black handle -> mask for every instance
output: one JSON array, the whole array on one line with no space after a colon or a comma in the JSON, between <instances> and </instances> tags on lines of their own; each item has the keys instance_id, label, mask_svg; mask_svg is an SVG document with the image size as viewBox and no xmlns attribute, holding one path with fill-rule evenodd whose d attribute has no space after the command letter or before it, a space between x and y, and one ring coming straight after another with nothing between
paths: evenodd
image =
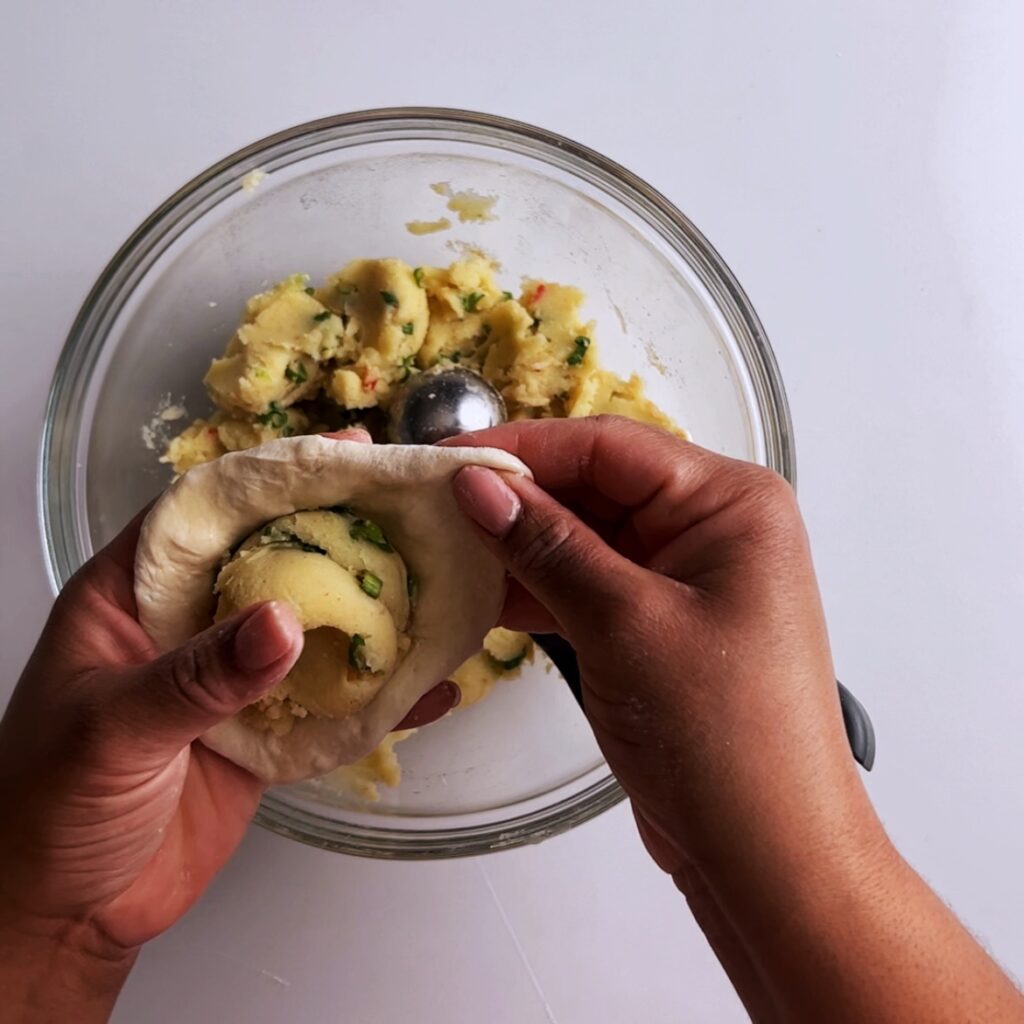
<instances>
[{"instance_id":1,"label":"black handle","mask_svg":"<svg viewBox=\"0 0 1024 1024\"><path fill-rule=\"evenodd\" d=\"M867 772L872 769L875 758L875 734L871 720L866 710L858 700L842 683L837 681L842 714L845 730L855 759Z\"/></svg>"},{"instance_id":2,"label":"black handle","mask_svg":"<svg viewBox=\"0 0 1024 1024\"><path fill-rule=\"evenodd\" d=\"M568 641L558 634L552 633L530 633L531 638L549 658L564 679L581 709L583 708L583 702L578 659L575 651Z\"/></svg>"},{"instance_id":3,"label":"black handle","mask_svg":"<svg viewBox=\"0 0 1024 1024\"><path fill-rule=\"evenodd\" d=\"M875 735L871 720L863 706L843 684L837 681L842 715L845 729L854 759L868 772L872 769L875 757ZM565 680L582 710L583 704L579 667L575 649L559 634L545 633L541 634L530 634L535 643L545 652Z\"/></svg>"}]
</instances>

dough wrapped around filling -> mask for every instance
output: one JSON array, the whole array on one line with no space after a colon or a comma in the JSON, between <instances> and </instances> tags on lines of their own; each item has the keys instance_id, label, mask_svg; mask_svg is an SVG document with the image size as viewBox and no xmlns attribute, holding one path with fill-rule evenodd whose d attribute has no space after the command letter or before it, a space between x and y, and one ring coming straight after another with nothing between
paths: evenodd
<instances>
[{"instance_id":1,"label":"dough wrapped around filling","mask_svg":"<svg viewBox=\"0 0 1024 1024\"><path fill-rule=\"evenodd\" d=\"M391 677L408 648L412 585L404 561L377 524L345 506L332 509L301 511L276 518L248 536L226 562L216 579L217 620L259 601L282 600L291 605L305 633L303 654L283 681L246 711L246 724L253 728L267 729L280 736L289 733L298 717L342 718L362 709Z\"/></svg>"},{"instance_id":2,"label":"dough wrapped around filling","mask_svg":"<svg viewBox=\"0 0 1024 1024\"><path fill-rule=\"evenodd\" d=\"M140 623L160 650L171 650L232 611L268 598L293 606L305 631L305 652L271 697L210 728L200 738L204 744L268 782L282 783L315 777L365 758L428 691L478 651L500 614L505 591L505 568L487 549L455 502L451 480L466 465L529 476L528 467L506 451L484 448L360 444L319 436L278 439L243 452L229 453L183 474L152 507L143 524L136 554L135 593Z\"/></svg>"}]
</instances>

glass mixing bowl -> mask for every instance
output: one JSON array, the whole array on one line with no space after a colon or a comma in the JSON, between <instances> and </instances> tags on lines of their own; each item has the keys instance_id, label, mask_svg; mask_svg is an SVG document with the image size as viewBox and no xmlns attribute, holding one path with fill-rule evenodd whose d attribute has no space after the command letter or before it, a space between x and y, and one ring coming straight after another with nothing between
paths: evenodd
<instances>
[{"instance_id":1,"label":"glass mixing bowl","mask_svg":"<svg viewBox=\"0 0 1024 1024\"><path fill-rule=\"evenodd\" d=\"M705 447L770 466L791 479L794 471L790 418L776 364L756 314L727 267L693 225L664 197L619 165L556 134L493 116L452 110L407 108L363 112L322 119L281 132L233 154L183 186L138 228L103 271L72 327L53 379L42 449L39 499L50 575L55 590L170 480L168 468L158 462L160 441L186 421L168 422L158 414L169 405L183 404L194 417L210 410L200 381L212 355L221 353L247 297L292 272L307 272L318 281L354 257L399 256L411 264L446 264L472 246L496 258L509 289L525 275L575 284L586 292L585 316L596 320L600 359L619 374L640 373L652 398ZM472 854L540 841L589 819L623 798L567 688L540 656L517 680L498 685L486 700L422 731L400 747L404 781L374 806L314 782L269 790L256 820L275 831L328 849L380 857L425 858ZM430 185L440 182L498 197L491 223L459 223ZM449 232L414 236L404 224L448 215L456 222ZM268 175L255 189L242 189L242 177L258 168Z\"/></svg>"}]
</instances>

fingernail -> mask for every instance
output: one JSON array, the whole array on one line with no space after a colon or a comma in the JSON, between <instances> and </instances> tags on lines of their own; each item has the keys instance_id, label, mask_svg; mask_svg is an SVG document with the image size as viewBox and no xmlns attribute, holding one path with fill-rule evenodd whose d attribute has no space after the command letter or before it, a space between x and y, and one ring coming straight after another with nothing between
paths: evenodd
<instances>
[{"instance_id":1,"label":"fingernail","mask_svg":"<svg viewBox=\"0 0 1024 1024\"><path fill-rule=\"evenodd\" d=\"M353 442L363 444L368 444L372 443L372 439L369 433L366 429L359 427L355 427L332 432L326 432L321 435L326 438L334 440Z\"/></svg>"},{"instance_id":2,"label":"fingernail","mask_svg":"<svg viewBox=\"0 0 1024 1024\"><path fill-rule=\"evenodd\" d=\"M484 530L494 536L500 538L506 535L519 517L522 507L519 498L496 472L483 467L471 466L463 469L455 476L453 485L456 498L463 511Z\"/></svg>"},{"instance_id":3,"label":"fingernail","mask_svg":"<svg viewBox=\"0 0 1024 1024\"><path fill-rule=\"evenodd\" d=\"M284 658L292 649L296 641L294 617L288 615L279 603L271 601L259 607L240 626L235 636L234 649L237 664L245 671L257 671L265 669Z\"/></svg>"},{"instance_id":4,"label":"fingernail","mask_svg":"<svg viewBox=\"0 0 1024 1024\"><path fill-rule=\"evenodd\" d=\"M449 703L449 710L453 709L461 703L462 695L461 688L454 681L446 680L440 685L444 690L445 696Z\"/></svg>"}]
</instances>

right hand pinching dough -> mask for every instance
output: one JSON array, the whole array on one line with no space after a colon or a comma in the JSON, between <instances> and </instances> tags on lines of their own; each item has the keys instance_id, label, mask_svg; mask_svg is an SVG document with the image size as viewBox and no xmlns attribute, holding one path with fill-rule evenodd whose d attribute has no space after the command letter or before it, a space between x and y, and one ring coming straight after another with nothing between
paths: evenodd
<instances>
[{"instance_id":1,"label":"right hand pinching dough","mask_svg":"<svg viewBox=\"0 0 1024 1024\"><path fill-rule=\"evenodd\" d=\"M867 798L844 735L825 623L805 533L793 492L784 479L762 468L718 456L657 429L616 417L512 423L458 440L510 450L530 467L535 479L505 477L484 468L464 468L455 479L457 501L481 529L515 581L503 622L514 629L561 632L578 650L585 710L603 751L631 800L643 840L656 862L673 876L752 1015L759 1021L1021 1020L1014 988L891 846Z\"/></svg>"}]
</instances>

